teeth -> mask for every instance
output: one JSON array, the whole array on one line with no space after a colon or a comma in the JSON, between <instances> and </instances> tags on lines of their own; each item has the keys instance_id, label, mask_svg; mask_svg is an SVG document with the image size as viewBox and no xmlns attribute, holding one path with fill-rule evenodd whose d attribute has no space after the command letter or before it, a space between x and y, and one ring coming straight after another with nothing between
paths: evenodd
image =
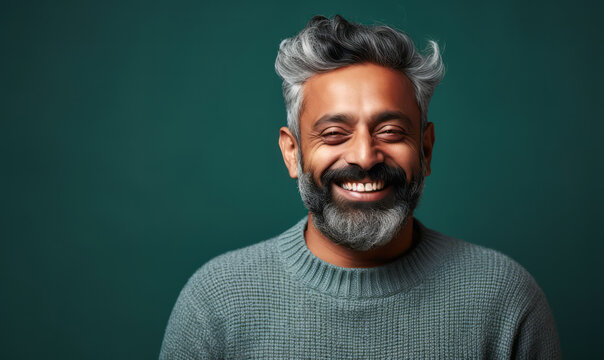
<instances>
[{"instance_id":1,"label":"teeth","mask_svg":"<svg viewBox=\"0 0 604 360\"><path fill-rule=\"evenodd\" d=\"M377 181L379 182L365 183L345 183L340 186L345 189L350 191L363 192L368 192L380 190L384 187L384 183L381 181Z\"/></svg>"}]
</instances>

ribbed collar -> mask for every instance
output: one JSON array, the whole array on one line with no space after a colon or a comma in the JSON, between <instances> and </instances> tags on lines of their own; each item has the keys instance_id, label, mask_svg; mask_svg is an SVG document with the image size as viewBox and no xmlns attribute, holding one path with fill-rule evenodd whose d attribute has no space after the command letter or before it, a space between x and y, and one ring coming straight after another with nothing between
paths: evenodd
<instances>
[{"instance_id":1,"label":"ribbed collar","mask_svg":"<svg viewBox=\"0 0 604 360\"><path fill-rule=\"evenodd\" d=\"M305 217L292 227L279 236L278 240L280 253L286 267L297 280L318 291L335 297L356 298L383 297L407 290L419 283L427 276L431 274L440 261L447 248L452 245L455 240L427 228L415 218L414 236L417 240L415 246L407 253L394 261L382 266L367 268L345 268L333 265L317 257L308 249L304 237L304 231L309 217Z\"/></svg>"}]
</instances>

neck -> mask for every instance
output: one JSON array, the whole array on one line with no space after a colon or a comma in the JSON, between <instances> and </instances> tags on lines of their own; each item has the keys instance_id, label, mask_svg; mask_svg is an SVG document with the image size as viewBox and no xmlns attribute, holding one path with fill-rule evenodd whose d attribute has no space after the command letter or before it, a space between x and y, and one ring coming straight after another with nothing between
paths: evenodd
<instances>
[{"instance_id":1,"label":"neck","mask_svg":"<svg viewBox=\"0 0 604 360\"><path fill-rule=\"evenodd\" d=\"M412 216L406 224L389 243L379 247L365 251L359 251L353 250L333 242L320 232L314 225L312 219L312 215L309 212L307 230L306 228L304 235L308 249L316 256L322 260L337 266L347 268L364 268L380 266L390 262L401 256L412 246L413 240L413 222L414 220Z\"/></svg>"}]
</instances>

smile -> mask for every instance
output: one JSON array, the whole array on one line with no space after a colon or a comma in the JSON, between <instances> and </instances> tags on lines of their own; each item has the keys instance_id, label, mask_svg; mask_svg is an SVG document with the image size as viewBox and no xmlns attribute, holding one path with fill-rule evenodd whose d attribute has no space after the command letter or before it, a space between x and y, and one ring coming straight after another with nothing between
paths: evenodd
<instances>
[{"instance_id":1,"label":"smile","mask_svg":"<svg viewBox=\"0 0 604 360\"><path fill-rule=\"evenodd\" d=\"M390 195L392 192L392 187L385 184L384 181L377 181L373 182L367 181L354 182L350 181L351 182L344 182L340 184L336 183L332 183L334 193L341 198L349 201L362 202L372 202L379 201Z\"/></svg>"},{"instance_id":2,"label":"smile","mask_svg":"<svg viewBox=\"0 0 604 360\"><path fill-rule=\"evenodd\" d=\"M383 189L384 185L383 181L379 181L375 182L368 182L364 183L360 182L348 182L338 185L342 188L349 191L352 191L361 193L378 191Z\"/></svg>"}]
</instances>

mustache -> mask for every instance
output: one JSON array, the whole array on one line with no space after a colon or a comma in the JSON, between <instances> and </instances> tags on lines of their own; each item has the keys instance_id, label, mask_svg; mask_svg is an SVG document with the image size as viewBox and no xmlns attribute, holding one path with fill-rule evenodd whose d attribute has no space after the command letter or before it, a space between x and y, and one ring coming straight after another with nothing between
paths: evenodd
<instances>
[{"instance_id":1,"label":"mustache","mask_svg":"<svg viewBox=\"0 0 604 360\"><path fill-rule=\"evenodd\" d=\"M325 171L321 177L321 184L325 187L332 183L341 184L350 181L360 181L369 178L372 182L381 181L386 185L405 185L407 182L407 176L404 169L387 165L383 163L378 163L368 170L366 170L357 165L351 165L338 169L329 169Z\"/></svg>"}]
</instances>

